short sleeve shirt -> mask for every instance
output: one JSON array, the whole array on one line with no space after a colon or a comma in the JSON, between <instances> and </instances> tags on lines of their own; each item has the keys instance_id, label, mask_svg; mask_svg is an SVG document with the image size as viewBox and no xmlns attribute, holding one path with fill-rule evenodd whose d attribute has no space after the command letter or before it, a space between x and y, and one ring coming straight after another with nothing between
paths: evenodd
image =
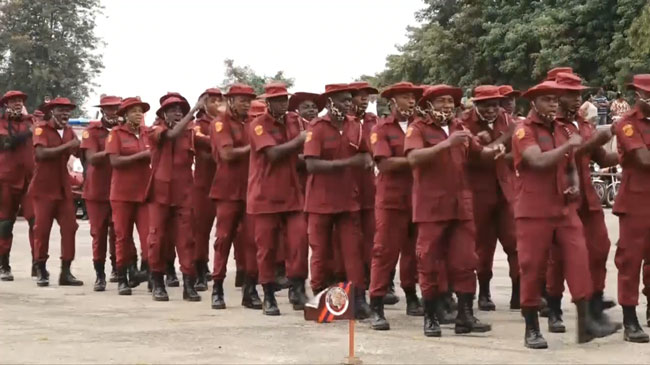
<instances>
[{"instance_id":1,"label":"short sleeve shirt","mask_svg":"<svg viewBox=\"0 0 650 365\"><path fill-rule=\"evenodd\" d=\"M148 160L139 160L122 167L114 167L111 178L110 201L139 202L145 202L147 183L150 180L151 172L150 164ZM147 150L149 147L147 139L145 127L140 127L138 135L126 125L121 125L112 129L107 139L105 149L109 155L128 156Z\"/></svg>"},{"instance_id":2,"label":"short sleeve shirt","mask_svg":"<svg viewBox=\"0 0 650 365\"><path fill-rule=\"evenodd\" d=\"M112 168L109 159L107 158L95 165L88 162L86 166L86 173L82 197L86 200L108 202L109 200ZM85 152L85 150L92 150L95 152L103 152L105 148L105 144L110 131L101 124L101 122L96 122L89 125L82 133L82 138L80 148Z\"/></svg>"},{"instance_id":3,"label":"short sleeve shirt","mask_svg":"<svg viewBox=\"0 0 650 365\"><path fill-rule=\"evenodd\" d=\"M247 192L248 173L249 165L249 156L245 156L231 161L225 161L221 159L219 152L226 148L236 148L248 146L249 142L247 129L248 125L244 122L233 119L229 111L219 116L218 116L210 131L210 138L213 156L217 165L209 196L213 199L219 200L236 201L245 201Z\"/></svg>"},{"instance_id":4,"label":"short sleeve shirt","mask_svg":"<svg viewBox=\"0 0 650 365\"><path fill-rule=\"evenodd\" d=\"M8 184L15 189L22 190L26 188L32 177L34 169L34 149L32 137L30 136L21 143L8 150L0 151L0 182ZM10 120L5 116L0 116L0 136L9 136L27 133L33 125L34 121L32 116L23 116L21 120Z\"/></svg>"},{"instance_id":5,"label":"short sleeve shirt","mask_svg":"<svg viewBox=\"0 0 650 365\"><path fill-rule=\"evenodd\" d=\"M54 200L71 199L72 195L67 164L70 157L75 151L68 150L52 158L44 160L36 160L34 174L29 189L29 194L35 199L47 199ZM39 145L45 148L52 148L57 147L70 141L77 138L74 132L69 126L65 126L62 131L62 136L60 130L56 129L53 122L38 122L35 127L33 137L33 144L36 149Z\"/></svg>"}]
</instances>

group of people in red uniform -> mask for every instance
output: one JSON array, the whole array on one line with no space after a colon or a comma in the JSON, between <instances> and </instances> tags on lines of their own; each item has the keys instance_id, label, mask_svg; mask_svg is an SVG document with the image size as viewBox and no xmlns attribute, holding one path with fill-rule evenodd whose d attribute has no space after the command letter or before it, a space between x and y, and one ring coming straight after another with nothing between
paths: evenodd
<instances>
[{"instance_id":1,"label":"group of people in red uniform","mask_svg":"<svg viewBox=\"0 0 650 365\"><path fill-rule=\"evenodd\" d=\"M630 87L636 92L636 107L609 129L598 130L578 113L585 85L570 67L549 70L547 79L522 93L509 86L480 85L473 90L473 108L459 114L463 90L449 85L422 86L403 81L380 91L364 82L327 85L323 94L289 93L284 83L268 83L262 96L245 84L232 84L226 94L216 88L207 89L193 106L178 92L161 96L153 126L143 124L150 105L136 97L101 97L102 120L92 123L78 139L67 123L75 104L62 96L45 103L32 115L24 115L23 106L27 94L10 90L0 100L3 111L0 123L0 280L13 281L9 260L13 228L19 208L28 223L37 286L49 286L47 263L50 232L55 218L61 229L61 285L83 285L69 270L75 255L76 222L66 164L72 154L85 160L87 176L83 194L89 214L97 292L106 290L105 262L109 251L119 295L131 295L131 289L146 281L155 301L169 301L166 287L178 285L173 264L178 255L185 301L198 301L212 279L211 308L226 309L223 283L231 247L237 264L236 285L242 288L242 305L272 316L281 314L274 293L285 287L294 310L302 310L309 298L304 285L308 278L314 296L340 280L353 283L355 317L368 320L373 330L390 330L383 306L397 303L393 283L397 262L408 316L422 316L424 336L441 337L441 324L455 324L454 333L489 332L492 326L475 317L474 298L480 311L495 311L490 289L496 243L500 242L508 258L511 287L510 310L521 310L525 323L524 346L535 349L548 347L539 327L540 314L548 317L548 332L565 332L561 306L565 278L577 311L578 343L610 335L622 328L603 312L616 304L603 296L610 243L602 207L590 182L590 161L602 166L623 165L622 183L613 211L619 218L620 232L615 261L618 269L618 302L623 308L624 340L634 342L649 342L637 319L640 273L644 273L645 295L650 297L650 147L650 75L635 75ZM389 102L390 114L383 119L366 112L372 94L378 94ZM528 99L531 109L526 119L512 117L517 97ZM208 267L210 232L216 226L212 272ZM602 148L616 134L619 154ZM140 267L133 233L135 225L140 240ZM261 283L262 299L256 290Z\"/></svg>"}]
</instances>

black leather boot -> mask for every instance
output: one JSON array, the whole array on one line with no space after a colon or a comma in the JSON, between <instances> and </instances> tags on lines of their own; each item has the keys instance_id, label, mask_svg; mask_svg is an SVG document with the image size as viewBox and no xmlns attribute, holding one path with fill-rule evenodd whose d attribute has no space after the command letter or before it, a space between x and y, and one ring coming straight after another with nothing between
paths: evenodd
<instances>
[{"instance_id":1,"label":"black leather boot","mask_svg":"<svg viewBox=\"0 0 650 365\"><path fill-rule=\"evenodd\" d=\"M207 269L207 265L204 262L200 261L196 261L195 264L195 268L197 273L197 277L196 282L194 285L194 288L197 292L202 291L207 291L208 287L205 270Z\"/></svg>"},{"instance_id":2,"label":"black leather boot","mask_svg":"<svg viewBox=\"0 0 650 365\"><path fill-rule=\"evenodd\" d=\"M480 280L479 283L478 307L482 311L495 311L495 305L491 298L490 287L490 280Z\"/></svg>"},{"instance_id":3,"label":"black leather boot","mask_svg":"<svg viewBox=\"0 0 650 365\"><path fill-rule=\"evenodd\" d=\"M280 311L277 305L277 302L275 296L275 283L270 284L263 284L264 297L263 302L263 306L262 310L264 315L273 316L280 316Z\"/></svg>"},{"instance_id":4,"label":"black leather boot","mask_svg":"<svg viewBox=\"0 0 650 365\"><path fill-rule=\"evenodd\" d=\"M386 320L384 312L384 301L382 297L370 297L370 307L372 311L370 319L371 321L371 328L374 330L389 330L390 328L389 322Z\"/></svg>"},{"instance_id":5,"label":"black leather boot","mask_svg":"<svg viewBox=\"0 0 650 365\"><path fill-rule=\"evenodd\" d=\"M208 261L205 261L204 275L205 277L207 282L211 281L212 279L212 275L210 271L209 264L208 266Z\"/></svg>"},{"instance_id":6,"label":"black leather boot","mask_svg":"<svg viewBox=\"0 0 650 365\"><path fill-rule=\"evenodd\" d=\"M4 255L0 256L0 281L13 281L14 279L9 262L9 254Z\"/></svg>"},{"instance_id":7,"label":"black leather boot","mask_svg":"<svg viewBox=\"0 0 650 365\"><path fill-rule=\"evenodd\" d=\"M201 298L194 288L194 285L196 281L196 277L191 276L183 273L183 300L192 302L196 302L201 301Z\"/></svg>"},{"instance_id":8,"label":"black leather boot","mask_svg":"<svg viewBox=\"0 0 650 365\"><path fill-rule=\"evenodd\" d=\"M443 301L445 306L449 312L457 311L458 307L456 300L454 299L453 292L451 291L446 292L442 297L442 301Z\"/></svg>"},{"instance_id":9,"label":"black leather boot","mask_svg":"<svg viewBox=\"0 0 650 365\"><path fill-rule=\"evenodd\" d=\"M130 287L133 288L139 286L142 281L142 276L137 268L137 266L134 262L127 267L128 281Z\"/></svg>"},{"instance_id":10,"label":"black leather boot","mask_svg":"<svg viewBox=\"0 0 650 365\"><path fill-rule=\"evenodd\" d=\"M648 300L648 302L646 306L646 314L647 326L650 327L650 297L646 300Z\"/></svg>"},{"instance_id":11,"label":"black leather boot","mask_svg":"<svg viewBox=\"0 0 650 365\"><path fill-rule=\"evenodd\" d=\"M148 278L150 270L147 260L142 260L141 262L141 266L138 275L139 281L142 283L148 280Z\"/></svg>"},{"instance_id":12,"label":"black leather boot","mask_svg":"<svg viewBox=\"0 0 650 365\"><path fill-rule=\"evenodd\" d=\"M355 318L361 320L366 319L370 317L372 312L366 300L365 294L365 290L363 288L359 288L355 287L354 289L355 295Z\"/></svg>"},{"instance_id":13,"label":"black leather boot","mask_svg":"<svg viewBox=\"0 0 650 365\"><path fill-rule=\"evenodd\" d=\"M212 293L211 296L211 308L219 310L220 309L226 309L226 304L224 299L223 280L214 280Z\"/></svg>"},{"instance_id":14,"label":"black leather boot","mask_svg":"<svg viewBox=\"0 0 650 365\"><path fill-rule=\"evenodd\" d=\"M562 319L563 312L561 308L561 301L562 297L552 297L547 297L548 315L548 331L552 333L566 333L566 328L563 322L563 317Z\"/></svg>"},{"instance_id":15,"label":"black leather boot","mask_svg":"<svg viewBox=\"0 0 650 365\"><path fill-rule=\"evenodd\" d=\"M241 288L244 284L245 279L246 275L245 272L241 270L237 270L236 272L235 281L235 287L237 288Z\"/></svg>"},{"instance_id":16,"label":"black leather boot","mask_svg":"<svg viewBox=\"0 0 650 365\"><path fill-rule=\"evenodd\" d=\"M456 316L457 316L457 312L451 309L448 304L444 298L448 294L444 294L444 295L437 298L439 299L435 301L435 305L436 317L440 325L441 324L454 324Z\"/></svg>"},{"instance_id":17,"label":"black leather boot","mask_svg":"<svg viewBox=\"0 0 650 365\"><path fill-rule=\"evenodd\" d=\"M628 342L639 343L646 343L650 341L649 337L642 329L639 323L636 312L636 306L623 306L623 310L624 340Z\"/></svg>"},{"instance_id":18,"label":"black leather boot","mask_svg":"<svg viewBox=\"0 0 650 365\"><path fill-rule=\"evenodd\" d=\"M60 277L59 278L59 286L82 286L84 281L79 280L72 274L70 269L71 265L71 261L62 261Z\"/></svg>"},{"instance_id":19,"label":"black leather boot","mask_svg":"<svg viewBox=\"0 0 650 365\"><path fill-rule=\"evenodd\" d=\"M46 263L47 262L43 261L42 262L38 262L36 263L37 269L37 286L42 287L48 286L49 284L49 273L46 268Z\"/></svg>"},{"instance_id":20,"label":"black leather boot","mask_svg":"<svg viewBox=\"0 0 650 365\"><path fill-rule=\"evenodd\" d=\"M131 287L129 286L127 276L127 269L125 268L120 268L122 269L117 269L118 289L118 295L131 295L132 293Z\"/></svg>"},{"instance_id":21,"label":"black leather boot","mask_svg":"<svg viewBox=\"0 0 650 365\"><path fill-rule=\"evenodd\" d=\"M423 332L426 337L441 337L441 330L439 322L436 313L436 309L438 306L439 297L435 297L432 299L424 299L424 317Z\"/></svg>"},{"instance_id":22,"label":"black leather boot","mask_svg":"<svg viewBox=\"0 0 650 365\"><path fill-rule=\"evenodd\" d=\"M258 310L263 308L263 304L258 294L257 289L257 281L254 277L246 276L242 288L242 306L246 307L246 308Z\"/></svg>"},{"instance_id":23,"label":"black leather boot","mask_svg":"<svg viewBox=\"0 0 650 365\"><path fill-rule=\"evenodd\" d=\"M169 301L168 294L165 287L164 274L160 272L152 272L153 287L152 292L152 297L154 301Z\"/></svg>"},{"instance_id":24,"label":"black leather boot","mask_svg":"<svg viewBox=\"0 0 650 365\"><path fill-rule=\"evenodd\" d=\"M547 301L547 297L548 295L546 289L546 283L544 282L542 286L541 295L541 300L539 308L539 316L545 318L549 317L549 310Z\"/></svg>"},{"instance_id":25,"label":"black leather boot","mask_svg":"<svg viewBox=\"0 0 650 365\"><path fill-rule=\"evenodd\" d=\"M95 261L93 262L96 275L96 279L94 285L93 290L98 292L105 291L106 285L105 266L105 262Z\"/></svg>"},{"instance_id":26,"label":"black leather boot","mask_svg":"<svg viewBox=\"0 0 650 365\"><path fill-rule=\"evenodd\" d=\"M290 302L293 306L293 310L304 310L304 306L308 301L305 291L305 279L299 278L290 278L291 286L289 289L289 298Z\"/></svg>"},{"instance_id":27,"label":"black leather boot","mask_svg":"<svg viewBox=\"0 0 650 365\"><path fill-rule=\"evenodd\" d=\"M510 303L510 309L513 310L517 310L521 309L520 302L520 280L518 279L513 279L512 282L511 296Z\"/></svg>"},{"instance_id":28,"label":"black leather boot","mask_svg":"<svg viewBox=\"0 0 650 365\"><path fill-rule=\"evenodd\" d=\"M169 262L167 262L166 267L166 285L169 287L179 287L180 285L179 279L178 279L173 261Z\"/></svg>"},{"instance_id":29,"label":"black leather boot","mask_svg":"<svg viewBox=\"0 0 650 365\"><path fill-rule=\"evenodd\" d=\"M289 280L286 276L286 271L284 263L280 264L278 264L276 268L276 277L275 281L276 287L275 287L278 291L283 289L287 289L291 287L291 284Z\"/></svg>"},{"instance_id":30,"label":"black leather boot","mask_svg":"<svg viewBox=\"0 0 650 365\"><path fill-rule=\"evenodd\" d=\"M522 308L521 311L523 316L525 320L525 336L524 340L525 344L525 347L533 349L544 349L548 348L547 342L542 335L539 325L538 308L534 307L530 307L528 308Z\"/></svg>"},{"instance_id":31,"label":"black leather boot","mask_svg":"<svg viewBox=\"0 0 650 365\"><path fill-rule=\"evenodd\" d=\"M33 278L37 278L37 274L38 268L37 270L38 265L37 262L33 261L32 260L31 273L31 277Z\"/></svg>"},{"instance_id":32,"label":"black leather boot","mask_svg":"<svg viewBox=\"0 0 650 365\"><path fill-rule=\"evenodd\" d=\"M458 301L458 314L455 321L455 334L461 334L473 332L480 333L491 331L491 325L480 322L473 314L473 293L457 293Z\"/></svg>"},{"instance_id":33,"label":"black leather boot","mask_svg":"<svg viewBox=\"0 0 650 365\"><path fill-rule=\"evenodd\" d=\"M391 279L389 287L387 294L383 297L383 301L385 305L394 305L398 303L400 299L398 299L400 298L396 295L395 290L394 278L396 274L396 270L391 271Z\"/></svg>"},{"instance_id":34,"label":"black leather boot","mask_svg":"<svg viewBox=\"0 0 650 365\"><path fill-rule=\"evenodd\" d=\"M589 300L582 299L575 302L577 310L577 333L578 343L585 343L594 339L608 336L616 332L617 330L616 326L607 320L599 322L595 319L591 313Z\"/></svg>"},{"instance_id":35,"label":"black leather boot","mask_svg":"<svg viewBox=\"0 0 650 365\"><path fill-rule=\"evenodd\" d=\"M117 283L118 281L118 276L116 263L115 258L111 258L110 260L111 262L111 272L108 281L111 283Z\"/></svg>"},{"instance_id":36,"label":"black leather boot","mask_svg":"<svg viewBox=\"0 0 650 365\"><path fill-rule=\"evenodd\" d=\"M406 314L409 316L424 316L424 310L420 301L417 295L415 288L404 289L407 304L406 309Z\"/></svg>"},{"instance_id":37,"label":"black leather boot","mask_svg":"<svg viewBox=\"0 0 650 365\"><path fill-rule=\"evenodd\" d=\"M622 324L618 323L613 323L608 316L604 311L606 309L605 305L605 301L603 298L603 292L595 292L589 302L590 313L596 322L602 326L606 327L609 325L613 325L617 331L622 328Z\"/></svg>"}]
</instances>

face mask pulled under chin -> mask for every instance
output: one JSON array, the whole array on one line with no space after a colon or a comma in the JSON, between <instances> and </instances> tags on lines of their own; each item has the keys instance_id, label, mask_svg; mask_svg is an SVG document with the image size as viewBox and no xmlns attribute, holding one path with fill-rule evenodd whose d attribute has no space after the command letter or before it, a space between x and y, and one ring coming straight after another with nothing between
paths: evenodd
<instances>
[{"instance_id":1,"label":"face mask pulled under chin","mask_svg":"<svg viewBox=\"0 0 650 365\"><path fill-rule=\"evenodd\" d=\"M7 117L14 120L22 118L22 110L16 110L9 108L7 110L6 108Z\"/></svg>"},{"instance_id":2,"label":"face mask pulled under chin","mask_svg":"<svg viewBox=\"0 0 650 365\"><path fill-rule=\"evenodd\" d=\"M636 92L636 95L640 101L644 103L649 106L650 106L650 98L641 98L643 97L639 94L641 93Z\"/></svg>"},{"instance_id":3,"label":"face mask pulled under chin","mask_svg":"<svg viewBox=\"0 0 650 365\"><path fill-rule=\"evenodd\" d=\"M396 100L394 98L390 100L392 101L396 111L401 115L408 118L409 117L410 117L414 114L415 110L414 108L409 108L405 109L398 107Z\"/></svg>"},{"instance_id":4,"label":"face mask pulled under chin","mask_svg":"<svg viewBox=\"0 0 650 365\"><path fill-rule=\"evenodd\" d=\"M436 110L431 102L427 102L428 106L426 110L427 113L433 118L441 123L446 124L447 124L453 119L454 115L453 111L448 112Z\"/></svg>"},{"instance_id":5,"label":"face mask pulled under chin","mask_svg":"<svg viewBox=\"0 0 650 365\"><path fill-rule=\"evenodd\" d=\"M536 106L534 102L530 103L532 104L533 109L541 119L547 122L553 122L555 119L555 113L550 113L544 114L539 111Z\"/></svg>"},{"instance_id":6,"label":"face mask pulled under chin","mask_svg":"<svg viewBox=\"0 0 650 365\"><path fill-rule=\"evenodd\" d=\"M497 117L495 116L494 118L490 119L486 118L482 115L477 107L474 107L475 110L480 119L485 122L489 124L493 124L496 121Z\"/></svg>"},{"instance_id":7,"label":"face mask pulled under chin","mask_svg":"<svg viewBox=\"0 0 650 365\"><path fill-rule=\"evenodd\" d=\"M339 109L335 106L331 98L329 98L330 112L339 122L344 120L345 118L345 114Z\"/></svg>"}]
</instances>

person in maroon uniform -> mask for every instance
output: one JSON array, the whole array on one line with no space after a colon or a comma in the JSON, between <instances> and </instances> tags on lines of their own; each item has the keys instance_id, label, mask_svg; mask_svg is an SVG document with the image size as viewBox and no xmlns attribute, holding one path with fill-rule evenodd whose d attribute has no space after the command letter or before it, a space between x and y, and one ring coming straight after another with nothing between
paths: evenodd
<instances>
[{"instance_id":1,"label":"person in maroon uniform","mask_svg":"<svg viewBox=\"0 0 650 365\"><path fill-rule=\"evenodd\" d=\"M46 268L46 262L48 258L49 242L53 221L56 220L61 229L61 272L59 278L59 285L67 285L78 286L84 284L70 272L71 263L75 256L75 234L78 228L67 167L67 163L71 155L77 155L80 142L68 122L71 113L76 107L69 99L60 97L52 100L45 107L45 114L49 114L49 120L36 123L33 139L35 162L35 171L28 192L33 200L35 216L34 235L34 248L38 271L37 276L37 286L49 286L49 274Z\"/></svg>"},{"instance_id":2,"label":"person in maroon uniform","mask_svg":"<svg viewBox=\"0 0 650 365\"><path fill-rule=\"evenodd\" d=\"M372 167L372 160L368 152L369 148L366 144L362 134L362 125L348 115L352 102L352 91L357 90L346 84L326 85L326 90L319 98L321 104L326 105L328 112L325 116L314 119L309 126L305 140L304 153L308 174L305 203L305 210L308 214L308 230L309 244L312 250L311 263L311 285L314 295L327 288L328 259L331 255L333 243L332 237L334 232L340 236L341 254L348 280L354 285L356 317L362 319L369 318L370 312L365 296L365 279L363 263L363 252L361 232L359 190L356 169L366 169Z\"/></svg>"},{"instance_id":3,"label":"person in maroon uniform","mask_svg":"<svg viewBox=\"0 0 650 365\"><path fill-rule=\"evenodd\" d=\"M604 337L616 332L616 326L604 318L598 322L589 308L593 290L587 249L580 219L577 213L576 201L579 197L579 180L574 157L575 150L583 143L580 134L572 134L569 138L561 132L555 122L558 108L558 96L563 94L563 90L555 81L546 81L528 90L523 96L530 100L532 109L527 119L517 125L512 140L516 177L516 194L515 211L518 257L520 265L521 289L521 309L526 323L524 338L526 347L536 349L548 348L548 346L539 329L538 314L544 277L548 264L549 251L554 243L562 250L566 278L578 313L578 343L585 343L597 337Z\"/></svg>"},{"instance_id":4,"label":"person in maroon uniform","mask_svg":"<svg viewBox=\"0 0 650 365\"><path fill-rule=\"evenodd\" d=\"M455 109L460 103L463 90L447 85L435 85L427 89L418 104L422 105L426 114L426 118L417 118L407 130L404 148L413 174L412 201L413 221L417 224L418 232L416 246L418 274L425 306L424 323L424 335L430 337L441 337L437 308L448 290L446 280L440 279L448 274L458 298L458 311L455 323L455 334L491 331L491 325L480 322L474 315L473 302L476 285L476 272L477 258L475 250L475 232L473 218L472 194L465 173L465 169L469 158L475 155L487 159L493 159L504 151L503 145L497 144L487 147L482 146L472 137L470 132L455 115Z\"/></svg>"},{"instance_id":5,"label":"person in maroon uniform","mask_svg":"<svg viewBox=\"0 0 650 365\"><path fill-rule=\"evenodd\" d=\"M495 305L491 298L490 284L493 274L492 269L497 240L498 240L507 256L509 265L509 274L512 284L510 303L510 309L520 309L519 300L519 268L517 258L514 216L513 210L514 196L514 171L510 160L502 159L484 161L477 157L469 160L467 168L468 179L473 195L474 220L476 229L476 250L478 258L477 276L479 285L478 308L484 311L495 311ZM506 111L498 107L503 99L498 87L490 85L482 85L475 88L472 100L475 107L467 112L462 121L472 133L484 145L492 144L497 139L509 149L514 122Z\"/></svg>"},{"instance_id":6,"label":"person in maroon uniform","mask_svg":"<svg viewBox=\"0 0 650 365\"><path fill-rule=\"evenodd\" d=\"M262 309L262 304L256 289L258 275L256 257L256 251L250 217L246 214L246 199L248 178L250 145L247 130L248 114L252 101L256 96L252 87L242 84L233 84L226 95L228 106L226 112L218 116L210 132L212 151L217 167L210 192L210 198L216 201L216 239L214 245L214 258L212 304L212 309L225 309L223 282L226 276L226 268L229 254L233 241L241 245L240 249L244 251L246 276L242 291L242 306L253 309Z\"/></svg>"},{"instance_id":7,"label":"person in maroon uniform","mask_svg":"<svg viewBox=\"0 0 650 365\"><path fill-rule=\"evenodd\" d=\"M195 154L194 185L192 195L193 207L195 257L194 257L197 274L196 291L207 291L207 277L210 273L208 268L210 235L216 214L215 206L209 197L209 192L216 168L216 164L212 156L209 136L211 127L217 115L223 99L221 91L217 88L209 88L200 95L199 99L204 98L204 104L194 124L194 144Z\"/></svg>"},{"instance_id":8,"label":"person in maroon uniform","mask_svg":"<svg viewBox=\"0 0 650 365\"><path fill-rule=\"evenodd\" d=\"M146 183L150 178L151 171L150 164L151 157L146 136L148 130L144 125L144 115L150 108L148 103L144 103L137 97L123 99L117 113L123 120L120 125L113 127L106 141L105 150L108 155L112 168L110 191L109 198L112 212L112 216L116 237L116 262L118 281L118 295L131 295L131 288L139 285L143 278L136 268L137 260L137 250L134 242L133 229L136 225L141 246L141 256L146 260L148 256L148 244L149 222L148 209L145 201Z\"/></svg>"},{"instance_id":9,"label":"person in maroon uniform","mask_svg":"<svg viewBox=\"0 0 650 365\"><path fill-rule=\"evenodd\" d=\"M612 128L617 138L623 172L621 183L612 212L619 217L620 236L616 251L615 262L618 269L618 301L623 310L624 340L631 342L650 342L650 337L641 329L635 309L638 304L641 264L650 262L650 105L650 74L640 74L634 76L629 87L635 91L636 101L634 108L620 119Z\"/></svg>"},{"instance_id":10,"label":"person in maroon uniform","mask_svg":"<svg viewBox=\"0 0 650 365\"><path fill-rule=\"evenodd\" d=\"M602 205L591 182L590 162L594 161L601 167L615 166L619 163L618 152L607 152L603 146L611 137L611 130L596 131L593 125L577 113L582 103L581 92L589 88L582 86L580 77L571 73L557 73L553 78L564 91L558 99L558 113L555 120L560 132L568 138L573 134L579 134L583 139L584 143L575 150L576 159L575 164L578 172L580 188L580 199L576 204L579 216L582 224L589 257L589 263L593 287L592 303L591 309L596 319L601 320L604 315L602 310L615 306L614 300L605 300L603 294L605 286L607 257L611 246L608 236ZM546 283L547 301L549 310L548 325L549 332L561 333L566 331L562 318L561 300L564 289L563 259L561 250L555 247L551 251Z\"/></svg>"},{"instance_id":11,"label":"person in maroon uniform","mask_svg":"<svg viewBox=\"0 0 650 365\"><path fill-rule=\"evenodd\" d=\"M514 117L516 109L516 101L519 96L520 98L521 92L516 90L510 85L502 85L498 87L500 93L503 97L500 101L500 105L505 111L509 116Z\"/></svg>"},{"instance_id":12,"label":"person in maroon uniform","mask_svg":"<svg viewBox=\"0 0 650 365\"><path fill-rule=\"evenodd\" d=\"M375 215L377 222L372 257L370 289L370 304L373 311L372 328L376 330L388 330L390 326L384 315L384 296L388 293L392 273L399 258L401 285L406 295L407 307L406 314L413 316L423 316L424 312L416 292L417 272L415 254L415 242L416 230L411 218L411 196L412 178L410 165L404 153L404 141L406 130L413 120L417 100L421 97L423 89L408 82L402 82L389 86L380 96L390 100L392 113L389 117L383 119L372 129L370 140L373 156L379 170L375 202Z\"/></svg>"},{"instance_id":13,"label":"person in maroon uniform","mask_svg":"<svg viewBox=\"0 0 650 365\"><path fill-rule=\"evenodd\" d=\"M105 143L111 129L118 124L117 112L122 98L114 96L103 96L100 100L100 104L96 106L101 108L102 117L99 122L93 122L84 130L80 147L84 152L84 156L87 167L82 196L85 202L89 217L90 231L92 237L93 263L96 275L93 291L104 291L106 287L105 265L107 246L110 252L110 258L115 279L117 280L115 257L115 234L111 216L111 209L109 200L112 169L108 155L105 150Z\"/></svg>"},{"instance_id":14,"label":"person in maroon uniform","mask_svg":"<svg viewBox=\"0 0 650 365\"><path fill-rule=\"evenodd\" d=\"M191 192L193 183L192 166L194 161L193 128L192 122L194 114L202 104L202 99L191 109L186 99L178 97L169 97L163 101L155 114L165 122L152 127L148 135L152 154L152 173L146 195L149 202L149 259L152 276L152 296L155 301L168 301L169 298L165 289L164 276L167 264L168 245L173 244L177 251L183 277L183 299L189 301L200 301L200 297L194 288L196 277L196 270L194 260L194 238L192 233Z\"/></svg>"},{"instance_id":15,"label":"person in maroon uniform","mask_svg":"<svg viewBox=\"0 0 650 365\"><path fill-rule=\"evenodd\" d=\"M297 164L306 133L297 119L290 120L286 119L288 107L288 93L285 85L281 83L272 83L265 86L265 92L261 97L266 98L267 112L252 120L248 130L251 148L247 203L247 213L253 217L259 274L259 280L264 289L263 313L267 315L280 315L275 296L275 269L276 253L281 237L286 245L286 257L287 277L291 283L289 298L295 310L303 310L307 299L305 292L305 281L308 275L308 251L306 222L302 210L304 201L297 173Z\"/></svg>"},{"instance_id":16,"label":"person in maroon uniform","mask_svg":"<svg viewBox=\"0 0 650 365\"><path fill-rule=\"evenodd\" d=\"M27 220L29 228L29 238L33 257L33 237L34 215L32 202L26 193L31 180L34 168L34 150L32 142L32 127L34 122L33 117L23 114L24 103L27 98L26 94L20 91L7 91L0 100L0 107L5 108L4 112L0 117L0 281L14 281L9 258L13 240L13 229L18 212L22 208L23 217Z\"/></svg>"}]
</instances>

